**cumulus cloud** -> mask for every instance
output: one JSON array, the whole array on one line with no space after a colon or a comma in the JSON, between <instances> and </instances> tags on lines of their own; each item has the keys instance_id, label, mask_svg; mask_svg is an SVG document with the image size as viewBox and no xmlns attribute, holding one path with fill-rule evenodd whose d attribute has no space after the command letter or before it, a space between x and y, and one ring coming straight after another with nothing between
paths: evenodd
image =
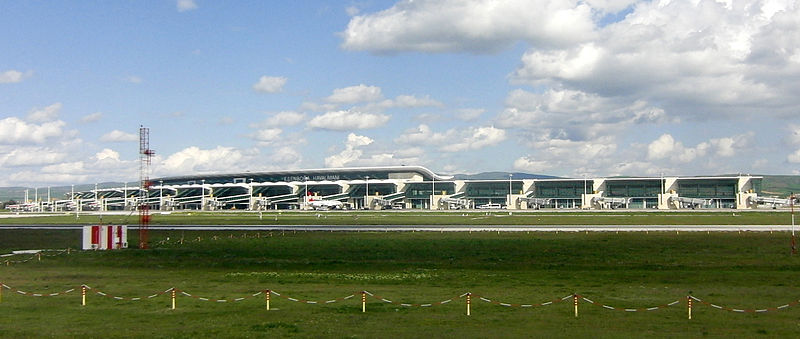
<instances>
[{"instance_id":1,"label":"cumulus cloud","mask_svg":"<svg viewBox=\"0 0 800 339\"><path fill-rule=\"evenodd\" d=\"M26 74L22 72L14 70L6 70L8 71L1 72L0 75L0 84L7 83L18 83L22 81L26 76Z\"/></svg>"},{"instance_id":2,"label":"cumulus cloud","mask_svg":"<svg viewBox=\"0 0 800 339\"><path fill-rule=\"evenodd\" d=\"M794 58L800 54L796 47L800 42L800 6L791 2L763 2L746 5L709 1L643 2L635 4L624 19L597 30L598 35L592 40L552 49L531 48L522 58L522 65L511 75L512 81L539 86L559 86L609 97L634 98L664 103L664 108L693 118L751 113L755 110L768 114L785 116L800 104L800 99L790 93L800 84L800 65Z\"/></svg>"},{"instance_id":3,"label":"cumulus cloud","mask_svg":"<svg viewBox=\"0 0 800 339\"><path fill-rule=\"evenodd\" d=\"M282 139L281 138L282 129L278 128L267 128L265 129L261 129L256 131L256 132L250 136L260 144L258 145L265 146L270 145Z\"/></svg>"},{"instance_id":4,"label":"cumulus cloud","mask_svg":"<svg viewBox=\"0 0 800 339\"><path fill-rule=\"evenodd\" d=\"M419 146L430 146L432 145L445 152L457 152L471 150L475 150L498 144L506 139L506 131L493 126L473 127L465 129L451 129L444 132L434 132L427 124L422 124L417 127L407 130L394 140L400 144Z\"/></svg>"},{"instance_id":5,"label":"cumulus cloud","mask_svg":"<svg viewBox=\"0 0 800 339\"><path fill-rule=\"evenodd\" d=\"M241 170L241 164L246 163L247 155L241 150L231 147L218 146L212 149L203 149L193 146L184 149L173 154L158 163L156 170L161 173L166 174L185 174L201 172Z\"/></svg>"},{"instance_id":6,"label":"cumulus cloud","mask_svg":"<svg viewBox=\"0 0 800 339\"><path fill-rule=\"evenodd\" d=\"M339 130L343 131L357 129L368 129L382 126L390 120L390 115L367 113L349 110L343 110L341 111L335 111L316 116L306 124L310 127L318 129Z\"/></svg>"},{"instance_id":7,"label":"cumulus cloud","mask_svg":"<svg viewBox=\"0 0 800 339\"><path fill-rule=\"evenodd\" d=\"M66 123L61 120L45 122L40 124L30 123L15 117L11 117L0 120L0 145L4 144L8 145L17 144L43 144L50 140L61 138L66 134L64 130Z\"/></svg>"},{"instance_id":8,"label":"cumulus cloud","mask_svg":"<svg viewBox=\"0 0 800 339\"><path fill-rule=\"evenodd\" d=\"M359 159L364 152L358 147L366 146L374 142L371 138L350 133L347 137L345 144L345 149L339 153L325 158L325 163L326 167L343 167Z\"/></svg>"},{"instance_id":9,"label":"cumulus cloud","mask_svg":"<svg viewBox=\"0 0 800 339\"><path fill-rule=\"evenodd\" d=\"M493 126L483 127L471 128L462 134L462 139L442 147L442 151L452 152L456 152L468 150L475 150L498 144L506 139L506 134L505 130L496 128Z\"/></svg>"},{"instance_id":10,"label":"cumulus cloud","mask_svg":"<svg viewBox=\"0 0 800 339\"><path fill-rule=\"evenodd\" d=\"M100 112L97 112L83 116L80 120L80 122L85 123L97 122L98 121L102 119L103 115L104 114Z\"/></svg>"},{"instance_id":11,"label":"cumulus cloud","mask_svg":"<svg viewBox=\"0 0 800 339\"><path fill-rule=\"evenodd\" d=\"M51 105L44 108L32 110L28 115L27 120L35 123L38 122L47 122L55 120L58 118L58 114L62 107L62 103L55 103Z\"/></svg>"},{"instance_id":12,"label":"cumulus cloud","mask_svg":"<svg viewBox=\"0 0 800 339\"><path fill-rule=\"evenodd\" d=\"M383 98L380 87L363 85L365 84L361 84L359 85L335 89L332 94L325 99L328 102L338 104L352 104L364 102L370 102L380 100Z\"/></svg>"},{"instance_id":13,"label":"cumulus cloud","mask_svg":"<svg viewBox=\"0 0 800 339\"><path fill-rule=\"evenodd\" d=\"M15 147L0 147L0 167L12 167L35 166L50 165L62 161L67 158L67 153L47 147L39 146L17 146Z\"/></svg>"},{"instance_id":14,"label":"cumulus cloud","mask_svg":"<svg viewBox=\"0 0 800 339\"><path fill-rule=\"evenodd\" d=\"M474 108L468 108L464 109L459 109L457 112L456 117L461 120L466 121L473 121L479 118L482 114L486 112L486 109Z\"/></svg>"},{"instance_id":15,"label":"cumulus cloud","mask_svg":"<svg viewBox=\"0 0 800 339\"><path fill-rule=\"evenodd\" d=\"M107 133L101 136L99 140L106 142L130 142L138 140L138 135L117 130L112 131Z\"/></svg>"},{"instance_id":16,"label":"cumulus cloud","mask_svg":"<svg viewBox=\"0 0 800 339\"><path fill-rule=\"evenodd\" d=\"M399 151L393 151L389 152L381 151L374 151L369 154L365 154L364 146L365 147L373 144L374 140L368 137L350 133L345 142L345 148L340 152L325 158L325 166L330 167L361 166L381 166L394 165L415 164L419 163L419 157L424 153L422 149L414 147L410 148L405 148Z\"/></svg>"},{"instance_id":17,"label":"cumulus cloud","mask_svg":"<svg viewBox=\"0 0 800 339\"><path fill-rule=\"evenodd\" d=\"M787 161L791 163L800 163L800 148L793 153L789 154L787 157Z\"/></svg>"},{"instance_id":18,"label":"cumulus cloud","mask_svg":"<svg viewBox=\"0 0 800 339\"><path fill-rule=\"evenodd\" d=\"M611 99L580 91L550 89L542 93L535 93L518 89L509 93L506 102L507 108L498 115L496 124L501 127L522 130L524 137L528 140L545 136L552 138L579 141L589 141L617 133L635 124L673 122L678 120L668 116L662 109L654 107L643 101L628 102Z\"/></svg>"},{"instance_id":19,"label":"cumulus cloud","mask_svg":"<svg viewBox=\"0 0 800 339\"><path fill-rule=\"evenodd\" d=\"M282 127L298 125L299 124L306 120L306 115L302 113L290 111L284 111L282 112L274 113L270 114L268 118L261 122L257 123L251 124L251 127Z\"/></svg>"},{"instance_id":20,"label":"cumulus cloud","mask_svg":"<svg viewBox=\"0 0 800 339\"><path fill-rule=\"evenodd\" d=\"M198 7L195 1L193 0L177 0L176 5L177 9L179 12L183 12L197 9Z\"/></svg>"},{"instance_id":21,"label":"cumulus cloud","mask_svg":"<svg viewBox=\"0 0 800 339\"><path fill-rule=\"evenodd\" d=\"M507 47L520 40L525 41L535 46L561 46L583 41L595 35L591 8L581 1L543 0L516 0L499 2L487 0L447 0L443 1L425 0L406 0L399 2L390 8L376 13L355 16L350 21L345 31L341 33L343 40L342 47L351 50L365 50L380 53L409 51L440 52L465 51L479 53L493 52Z\"/></svg>"},{"instance_id":22,"label":"cumulus cloud","mask_svg":"<svg viewBox=\"0 0 800 339\"><path fill-rule=\"evenodd\" d=\"M281 147L271 152L269 158L271 163L279 164L283 168L291 167L295 167L299 165L302 161L303 157L299 152L292 148L287 146L288 147Z\"/></svg>"},{"instance_id":23,"label":"cumulus cloud","mask_svg":"<svg viewBox=\"0 0 800 339\"><path fill-rule=\"evenodd\" d=\"M262 76L257 83L252 86L253 90L263 93L276 93L282 91L283 87L288 80L286 77L280 77Z\"/></svg>"},{"instance_id":24,"label":"cumulus cloud","mask_svg":"<svg viewBox=\"0 0 800 339\"><path fill-rule=\"evenodd\" d=\"M543 173L551 169L554 165L552 162L544 160L535 160L528 156L524 156L519 158L514 161L513 166L514 169L533 173Z\"/></svg>"},{"instance_id":25,"label":"cumulus cloud","mask_svg":"<svg viewBox=\"0 0 800 339\"><path fill-rule=\"evenodd\" d=\"M754 134L752 132L731 137L716 138L700 143L693 147L687 147L681 142L674 139L672 135L668 134L664 134L649 144L647 148L647 158L650 160L668 159L673 162L686 163L693 161L698 158L706 156L731 157L735 155L738 150L748 147Z\"/></svg>"}]
</instances>

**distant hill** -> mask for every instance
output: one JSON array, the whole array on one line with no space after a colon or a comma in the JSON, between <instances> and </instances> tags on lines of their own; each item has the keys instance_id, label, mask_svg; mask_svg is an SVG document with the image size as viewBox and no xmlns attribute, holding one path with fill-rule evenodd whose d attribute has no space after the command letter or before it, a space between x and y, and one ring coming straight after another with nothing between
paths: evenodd
<instances>
[{"instance_id":1,"label":"distant hill","mask_svg":"<svg viewBox=\"0 0 800 339\"><path fill-rule=\"evenodd\" d=\"M14 200L20 202L24 200L26 188L28 191L28 198L32 201L34 200L36 193L36 188L18 187L0 187L0 202L6 202L10 200ZM66 186L54 186L50 187L50 196L54 199L64 199L73 188L71 185ZM88 191L94 189L94 184L82 184L73 186L75 191ZM121 187L125 185L124 183L112 182L107 182L105 183L99 183L97 188ZM38 195L41 201L47 200L48 187L38 187ZM132 187L138 185L137 183L129 183L128 185Z\"/></svg>"},{"instance_id":2,"label":"distant hill","mask_svg":"<svg viewBox=\"0 0 800 339\"><path fill-rule=\"evenodd\" d=\"M764 178L762 182L762 194L766 196L773 195L784 197L790 195L790 193L800 194L800 176L794 175L763 175Z\"/></svg>"},{"instance_id":3,"label":"distant hill","mask_svg":"<svg viewBox=\"0 0 800 339\"><path fill-rule=\"evenodd\" d=\"M482 172L484 173L472 174L473 175L465 174L454 174L455 179L460 180L500 180L509 178L509 172ZM510 174L513 174L512 179L547 179L558 178L560 177L546 175L534 174L516 172Z\"/></svg>"}]
</instances>

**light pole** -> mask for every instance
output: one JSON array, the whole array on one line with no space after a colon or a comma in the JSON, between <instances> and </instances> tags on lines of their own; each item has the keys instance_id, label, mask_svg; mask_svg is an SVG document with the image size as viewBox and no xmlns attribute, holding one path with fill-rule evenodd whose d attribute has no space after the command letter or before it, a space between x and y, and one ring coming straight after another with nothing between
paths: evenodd
<instances>
[{"instance_id":1,"label":"light pole","mask_svg":"<svg viewBox=\"0 0 800 339\"><path fill-rule=\"evenodd\" d=\"M163 180L160 180L159 183L159 208L160 210L164 210L163 205Z\"/></svg>"},{"instance_id":2,"label":"light pole","mask_svg":"<svg viewBox=\"0 0 800 339\"><path fill-rule=\"evenodd\" d=\"M435 186L435 175L431 170L432 176L432 185L431 200L430 205L431 203L431 209L434 209L434 204Z\"/></svg>"},{"instance_id":3,"label":"light pole","mask_svg":"<svg viewBox=\"0 0 800 339\"><path fill-rule=\"evenodd\" d=\"M797 242L795 241L794 232L794 193L791 193L791 195L789 195L789 207L791 211L792 215L792 254L797 254Z\"/></svg>"},{"instance_id":4,"label":"light pole","mask_svg":"<svg viewBox=\"0 0 800 339\"><path fill-rule=\"evenodd\" d=\"M582 200L582 208L588 204L586 204L587 196L587 185L588 187L587 174L585 173L583 174L584 184L584 190Z\"/></svg>"},{"instance_id":5,"label":"light pole","mask_svg":"<svg viewBox=\"0 0 800 339\"><path fill-rule=\"evenodd\" d=\"M512 200L512 178L513 174L511 173L509 173L509 196L506 209L510 209L511 208Z\"/></svg>"},{"instance_id":6,"label":"light pole","mask_svg":"<svg viewBox=\"0 0 800 339\"><path fill-rule=\"evenodd\" d=\"M369 176L365 176L366 183L365 194L364 203L364 207L367 208L369 207L368 203L369 191Z\"/></svg>"},{"instance_id":7,"label":"light pole","mask_svg":"<svg viewBox=\"0 0 800 339\"><path fill-rule=\"evenodd\" d=\"M307 177L309 176L305 176L303 177L305 188L303 200L304 205L303 208L307 208L309 192L308 191L308 186L307 182L309 178Z\"/></svg>"},{"instance_id":8,"label":"light pole","mask_svg":"<svg viewBox=\"0 0 800 339\"><path fill-rule=\"evenodd\" d=\"M201 193L201 200L200 209L201 211L204 210L205 202L205 179L202 179L201 182L201 188L200 186Z\"/></svg>"}]
</instances>

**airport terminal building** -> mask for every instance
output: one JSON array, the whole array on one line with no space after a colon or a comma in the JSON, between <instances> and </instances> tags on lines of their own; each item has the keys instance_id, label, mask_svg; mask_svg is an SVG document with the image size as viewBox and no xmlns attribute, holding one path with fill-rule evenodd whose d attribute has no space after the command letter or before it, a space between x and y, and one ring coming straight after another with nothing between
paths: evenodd
<instances>
[{"instance_id":1,"label":"airport terminal building","mask_svg":"<svg viewBox=\"0 0 800 339\"><path fill-rule=\"evenodd\" d=\"M135 187L106 188L72 193L61 204L61 209L102 210L134 209L140 204L147 204L153 210L244 210L259 211L281 209L408 209L431 210L480 209L493 208L515 210L550 209L657 209L664 210L687 209L754 209L762 205L773 206L788 203L788 199L778 199L760 196L762 177L746 175L695 177L639 177L516 179L511 176L507 179L495 180L457 180L451 176L439 175L422 166L387 166L381 167L335 168L177 176L152 179L146 189ZM51 207L42 206L42 210L59 210L59 202L50 202Z\"/></svg>"}]
</instances>

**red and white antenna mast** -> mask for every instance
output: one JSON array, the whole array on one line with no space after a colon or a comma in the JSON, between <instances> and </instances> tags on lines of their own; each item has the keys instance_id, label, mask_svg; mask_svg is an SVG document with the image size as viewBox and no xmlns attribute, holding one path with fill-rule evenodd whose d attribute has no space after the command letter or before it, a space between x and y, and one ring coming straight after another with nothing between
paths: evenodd
<instances>
[{"instance_id":1,"label":"red and white antenna mast","mask_svg":"<svg viewBox=\"0 0 800 339\"><path fill-rule=\"evenodd\" d=\"M149 129L140 125L139 134L140 179L140 198L138 206L139 216L139 249L148 249L148 231L150 219L148 193L151 183L149 177L151 159L155 152L150 149L149 140Z\"/></svg>"}]
</instances>

